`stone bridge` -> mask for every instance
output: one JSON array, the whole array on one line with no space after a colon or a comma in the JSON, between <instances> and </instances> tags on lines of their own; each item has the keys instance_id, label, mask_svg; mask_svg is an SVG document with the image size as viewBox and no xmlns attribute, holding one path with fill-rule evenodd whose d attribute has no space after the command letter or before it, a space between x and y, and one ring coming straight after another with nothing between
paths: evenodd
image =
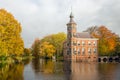
<instances>
[{"instance_id":1,"label":"stone bridge","mask_svg":"<svg viewBox=\"0 0 120 80\"><path fill-rule=\"evenodd\" d=\"M100 56L102 57L98 57L98 62L120 62L120 57L116 56L109 57L107 56Z\"/></svg>"}]
</instances>

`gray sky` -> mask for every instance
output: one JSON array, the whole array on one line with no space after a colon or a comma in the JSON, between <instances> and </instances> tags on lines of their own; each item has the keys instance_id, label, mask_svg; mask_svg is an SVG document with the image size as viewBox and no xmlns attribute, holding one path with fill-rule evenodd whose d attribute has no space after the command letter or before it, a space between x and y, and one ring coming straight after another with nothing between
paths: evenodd
<instances>
[{"instance_id":1,"label":"gray sky","mask_svg":"<svg viewBox=\"0 0 120 80\"><path fill-rule=\"evenodd\" d=\"M78 32L82 31L86 29L91 26L98 25L96 26L104 25L111 30L116 33L120 35L120 0L0 0L0 8L4 8L5 9L14 15L15 18L21 23L22 27L22 38L24 39L25 47L30 47L33 42L35 38L41 38L49 34L61 32L66 32L66 24L69 20L69 16L71 11L71 4L72 6L72 11L74 15L76 23L77 23Z\"/></svg>"}]
</instances>

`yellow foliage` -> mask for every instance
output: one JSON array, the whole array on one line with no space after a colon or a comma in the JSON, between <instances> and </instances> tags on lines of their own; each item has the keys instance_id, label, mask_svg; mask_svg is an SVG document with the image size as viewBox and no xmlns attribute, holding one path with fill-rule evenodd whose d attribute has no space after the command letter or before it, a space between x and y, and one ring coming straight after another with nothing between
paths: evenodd
<instances>
[{"instance_id":1,"label":"yellow foliage","mask_svg":"<svg viewBox=\"0 0 120 80\"><path fill-rule=\"evenodd\" d=\"M52 57L54 55L55 51L55 47L51 44L48 42L42 42L44 43L40 44L40 56L45 57Z\"/></svg>"},{"instance_id":2,"label":"yellow foliage","mask_svg":"<svg viewBox=\"0 0 120 80\"><path fill-rule=\"evenodd\" d=\"M5 56L14 55L19 55L23 54L24 44L24 43L20 35L21 31L21 26L19 22L18 24L18 22L15 18L14 20L14 16L11 15L13 14L8 13L6 10L2 9L0 9L0 55L7 55Z\"/></svg>"}]
</instances>

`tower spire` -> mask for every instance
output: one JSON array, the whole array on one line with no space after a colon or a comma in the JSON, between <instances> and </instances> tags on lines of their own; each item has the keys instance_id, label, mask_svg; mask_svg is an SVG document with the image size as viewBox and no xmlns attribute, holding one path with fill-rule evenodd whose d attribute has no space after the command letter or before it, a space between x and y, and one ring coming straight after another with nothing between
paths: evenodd
<instances>
[{"instance_id":1,"label":"tower spire","mask_svg":"<svg viewBox=\"0 0 120 80\"><path fill-rule=\"evenodd\" d=\"M70 23L75 23L73 19L74 18L72 10L72 6L71 8L70 19Z\"/></svg>"},{"instance_id":2,"label":"tower spire","mask_svg":"<svg viewBox=\"0 0 120 80\"><path fill-rule=\"evenodd\" d=\"M70 18L74 18L72 10L72 6L71 4L71 9Z\"/></svg>"}]
</instances>

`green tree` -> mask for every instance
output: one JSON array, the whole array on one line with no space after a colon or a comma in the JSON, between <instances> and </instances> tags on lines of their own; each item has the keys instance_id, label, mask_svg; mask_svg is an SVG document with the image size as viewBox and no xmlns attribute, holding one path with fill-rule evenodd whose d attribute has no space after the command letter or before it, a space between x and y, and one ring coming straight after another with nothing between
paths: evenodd
<instances>
[{"instance_id":1,"label":"green tree","mask_svg":"<svg viewBox=\"0 0 120 80\"><path fill-rule=\"evenodd\" d=\"M59 57L57 56L62 56L63 47L63 43L66 39L66 34L62 32L59 33L50 35L49 35L45 37L40 41L43 42L45 41L48 42L54 46L56 51L56 56Z\"/></svg>"},{"instance_id":2,"label":"green tree","mask_svg":"<svg viewBox=\"0 0 120 80\"><path fill-rule=\"evenodd\" d=\"M15 19L13 15L9 13L5 10L4 9L0 9L0 55L10 56L11 55L18 55L16 56L24 54L23 53L24 47L24 43L20 35L22 28L21 30L21 26L19 22Z\"/></svg>"}]
</instances>

